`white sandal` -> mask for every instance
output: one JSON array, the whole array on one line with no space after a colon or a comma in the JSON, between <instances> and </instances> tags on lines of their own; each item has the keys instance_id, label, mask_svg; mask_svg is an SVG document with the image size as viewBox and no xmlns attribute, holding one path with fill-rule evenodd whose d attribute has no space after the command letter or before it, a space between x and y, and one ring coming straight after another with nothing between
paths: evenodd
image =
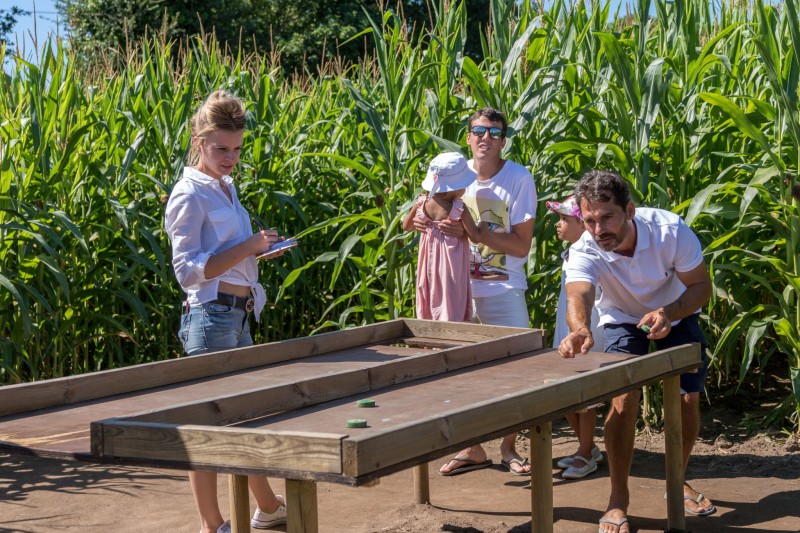
<instances>
[{"instance_id":1,"label":"white sandal","mask_svg":"<svg viewBox=\"0 0 800 533\"><path fill-rule=\"evenodd\" d=\"M574 456L566 456L561 459L556 463L559 468L565 469L573 466ZM591 451L592 455L592 459L597 463L603 462L604 457L600 449L596 446Z\"/></svg>"},{"instance_id":2,"label":"white sandal","mask_svg":"<svg viewBox=\"0 0 800 533\"><path fill-rule=\"evenodd\" d=\"M597 470L597 462L593 459L589 459L579 456L575 456L574 459L579 460L585 463L584 466L577 466L573 460L573 465L566 469L562 474L562 479L580 479Z\"/></svg>"}]
</instances>

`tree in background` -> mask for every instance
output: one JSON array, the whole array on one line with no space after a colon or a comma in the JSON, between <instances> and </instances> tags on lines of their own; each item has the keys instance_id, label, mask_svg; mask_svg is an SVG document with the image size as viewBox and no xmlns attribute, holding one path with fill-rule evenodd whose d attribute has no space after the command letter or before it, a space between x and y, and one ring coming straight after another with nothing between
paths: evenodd
<instances>
[{"instance_id":1,"label":"tree in background","mask_svg":"<svg viewBox=\"0 0 800 533\"><path fill-rule=\"evenodd\" d=\"M0 9L0 46L5 45L9 48L13 47L14 43L9 40L7 36L10 34L17 22L17 18L21 16L27 16L31 13L16 6L12 6L11 9Z\"/></svg>"},{"instance_id":2,"label":"tree in background","mask_svg":"<svg viewBox=\"0 0 800 533\"><path fill-rule=\"evenodd\" d=\"M348 63L356 62L372 49L373 41L366 36L354 37L370 26L367 17L378 19L387 8L398 12L407 22L411 39L423 38L431 26L435 15L428 0L400 0L392 6L389 0L240 0L236 2L220 0L56 0L56 7L66 21L73 45L86 57L102 54L112 59L131 42L137 42L146 33L162 32L167 39L178 40L205 32L214 32L219 42L224 43L234 52L279 54L281 66L287 71L316 72L317 67L326 60L341 59ZM469 17L466 53L478 61L482 56L480 34L489 22L489 0L466 0Z\"/></svg>"}]
</instances>

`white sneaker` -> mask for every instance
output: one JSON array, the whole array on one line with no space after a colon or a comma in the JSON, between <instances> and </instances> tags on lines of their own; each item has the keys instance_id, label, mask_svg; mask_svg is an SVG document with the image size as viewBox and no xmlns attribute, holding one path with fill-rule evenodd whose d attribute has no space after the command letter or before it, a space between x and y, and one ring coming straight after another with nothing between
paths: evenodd
<instances>
[{"instance_id":1,"label":"white sneaker","mask_svg":"<svg viewBox=\"0 0 800 533\"><path fill-rule=\"evenodd\" d=\"M227 521L217 528L216 533L232 533L232 531L230 521Z\"/></svg>"},{"instance_id":2,"label":"white sneaker","mask_svg":"<svg viewBox=\"0 0 800 533\"><path fill-rule=\"evenodd\" d=\"M562 479L580 479L597 470L597 462L593 459L587 459L580 456L575 456L574 459L579 459L585 464L582 466L576 466L574 460L572 466L568 467L562 474Z\"/></svg>"},{"instance_id":3,"label":"white sneaker","mask_svg":"<svg viewBox=\"0 0 800 533\"><path fill-rule=\"evenodd\" d=\"M568 456L561 459L557 462L557 467L565 469L573 466L573 456ZM595 463L599 463L603 461L604 457L602 453L599 448L595 446L592 450L592 459Z\"/></svg>"},{"instance_id":4,"label":"white sneaker","mask_svg":"<svg viewBox=\"0 0 800 533\"><path fill-rule=\"evenodd\" d=\"M276 511L272 513L266 513L257 508L251 520L251 527L258 529L267 529L273 526L287 523L286 522L287 516L286 504L283 496L277 494L276 498L281 502L280 505Z\"/></svg>"}]
</instances>

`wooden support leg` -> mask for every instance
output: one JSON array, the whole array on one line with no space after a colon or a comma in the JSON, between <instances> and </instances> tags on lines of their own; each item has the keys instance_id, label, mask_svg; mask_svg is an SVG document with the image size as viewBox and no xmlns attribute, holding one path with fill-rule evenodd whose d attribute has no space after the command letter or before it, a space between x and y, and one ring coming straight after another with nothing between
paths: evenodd
<instances>
[{"instance_id":1,"label":"wooden support leg","mask_svg":"<svg viewBox=\"0 0 800 533\"><path fill-rule=\"evenodd\" d=\"M683 490L684 480L682 434L680 386L680 376L674 376L663 379L663 394L665 437L665 462L667 493L668 531L685 531L686 525L683 501Z\"/></svg>"},{"instance_id":2,"label":"wooden support leg","mask_svg":"<svg viewBox=\"0 0 800 533\"><path fill-rule=\"evenodd\" d=\"M548 422L530 429L531 441L531 492L532 512L531 529L532 533L553 533L553 493L552 470L552 422Z\"/></svg>"},{"instance_id":3,"label":"wooden support leg","mask_svg":"<svg viewBox=\"0 0 800 533\"><path fill-rule=\"evenodd\" d=\"M415 504L430 504L429 477L428 463L424 463L413 468L414 476Z\"/></svg>"},{"instance_id":4,"label":"wooden support leg","mask_svg":"<svg viewBox=\"0 0 800 533\"><path fill-rule=\"evenodd\" d=\"M229 479L230 507L232 533L250 533L250 514L249 503L248 480L247 476L230 474Z\"/></svg>"},{"instance_id":5,"label":"wooden support leg","mask_svg":"<svg viewBox=\"0 0 800 533\"><path fill-rule=\"evenodd\" d=\"M318 518L316 482L286 479L285 481L287 496L287 533L318 533Z\"/></svg>"}]
</instances>

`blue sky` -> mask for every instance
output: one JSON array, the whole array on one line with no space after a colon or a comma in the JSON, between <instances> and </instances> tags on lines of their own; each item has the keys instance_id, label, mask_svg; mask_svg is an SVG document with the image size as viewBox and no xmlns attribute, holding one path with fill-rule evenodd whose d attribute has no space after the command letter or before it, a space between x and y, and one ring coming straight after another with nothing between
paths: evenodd
<instances>
[{"instance_id":1,"label":"blue sky","mask_svg":"<svg viewBox=\"0 0 800 533\"><path fill-rule=\"evenodd\" d=\"M13 5L32 13L28 16L19 18L12 31L11 40L23 51L26 59L32 59L34 29L40 43L50 34L56 34L56 22L57 16L55 6L55 0L0 0L0 9L9 10ZM34 6L36 11L36 20L33 14Z\"/></svg>"}]
</instances>

